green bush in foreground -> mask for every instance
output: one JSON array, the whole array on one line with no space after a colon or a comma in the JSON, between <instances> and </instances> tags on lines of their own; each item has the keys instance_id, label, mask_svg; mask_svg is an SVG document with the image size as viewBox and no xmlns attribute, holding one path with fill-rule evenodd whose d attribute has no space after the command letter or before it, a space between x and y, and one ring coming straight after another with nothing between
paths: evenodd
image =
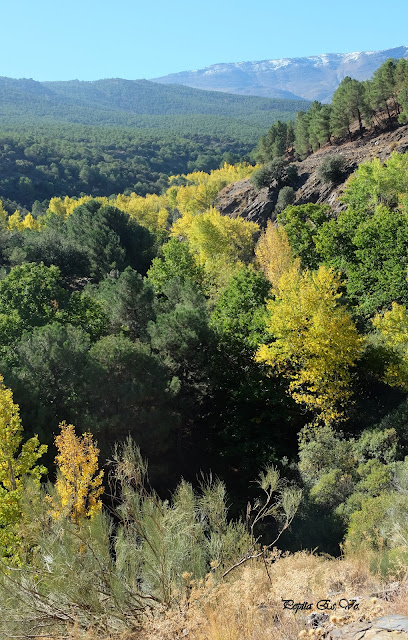
<instances>
[{"instance_id":1,"label":"green bush in foreground","mask_svg":"<svg viewBox=\"0 0 408 640\"><path fill-rule=\"evenodd\" d=\"M0 564L0 594L4 614L0 623L1 636L30 632L33 637L42 633L57 634L74 622L82 631L92 627L94 632L113 633L136 628L142 616L153 609L167 607L179 603L191 579L199 579L211 572L217 582L249 559L261 557L268 547L259 548L256 526L270 516L279 524L275 542L292 521L300 501L300 491L283 484L276 469L271 467L260 474L258 484L264 496L249 506L246 521L229 521L225 486L220 480L203 480L198 492L188 483L182 480L170 499L163 500L149 486L146 466L133 442L129 439L114 451L110 483L115 520L103 511L77 522L63 515L49 515L55 488L47 487L51 497L47 500L37 486L28 484L24 496L22 534L25 538L27 552L20 569L12 571L4 564Z\"/></svg>"}]
</instances>

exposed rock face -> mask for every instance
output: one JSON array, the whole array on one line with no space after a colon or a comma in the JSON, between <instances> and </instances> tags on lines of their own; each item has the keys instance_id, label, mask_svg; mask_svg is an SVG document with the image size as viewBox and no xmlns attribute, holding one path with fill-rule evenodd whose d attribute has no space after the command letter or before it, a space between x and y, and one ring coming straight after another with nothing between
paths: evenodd
<instances>
[{"instance_id":1,"label":"exposed rock face","mask_svg":"<svg viewBox=\"0 0 408 640\"><path fill-rule=\"evenodd\" d=\"M275 191L264 188L257 192L252 185L249 179L245 179L229 185L220 192L215 205L220 212L233 218L240 216L244 218L248 221L253 221L265 226L268 219L277 217L273 215L274 209L276 203L277 195Z\"/></svg>"},{"instance_id":2,"label":"exposed rock face","mask_svg":"<svg viewBox=\"0 0 408 640\"><path fill-rule=\"evenodd\" d=\"M372 622L357 623L353 623L329 632L324 637L328 640L393 640L398 638L399 640L408 639L408 617L400 615L394 614L383 617Z\"/></svg>"},{"instance_id":3,"label":"exposed rock face","mask_svg":"<svg viewBox=\"0 0 408 640\"><path fill-rule=\"evenodd\" d=\"M295 186L295 204L303 204L309 202L321 204L328 203L336 213L344 207L339 199L348 176L353 173L359 164L370 161L375 157L379 157L380 161L385 161L393 151L403 153L408 151L408 124L392 130L378 134L366 133L363 139L358 139L335 146L327 145L301 162L293 163L297 165L299 177ZM223 214L232 217L242 216L244 219L256 222L264 227L269 219L276 219L275 207L279 191L275 188L265 188L256 193L249 180L242 180L226 187L221 191L215 204L216 208ZM319 166L324 158L333 155L342 155L345 159L344 182L336 185L322 183L318 175Z\"/></svg>"}]
</instances>

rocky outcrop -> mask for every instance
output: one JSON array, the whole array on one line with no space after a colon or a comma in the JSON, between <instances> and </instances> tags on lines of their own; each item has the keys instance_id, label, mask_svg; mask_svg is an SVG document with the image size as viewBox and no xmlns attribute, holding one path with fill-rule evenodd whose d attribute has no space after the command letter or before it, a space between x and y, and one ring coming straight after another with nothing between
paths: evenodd
<instances>
[{"instance_id":1,"label":"rocky outcrop","mask_svg":"<svg viewBox=\"0 0 408 640\"><path fill-rule=\"evenodd\" d=\"M399 640L408 639L408 617L402 615L394 614L384 616L372 622L357 623L353 623L337 629L328 632L327 635L321 636L330 640Z\"/></svg>"},{"instance_id":2,"label":"rocky outcrop","mask_svg":"<svg viewBox=\"0 0 408 640\"><path fill-rule=\"evenodd\" d=\"M252 185L249 179L245 179L231 184L226 187L219 193L215 206L222 214L234 218L241 216L246 220L255 222L265 226L268 219L276 217L273 214L277 199L277 195L276 191L264 188L257 192Z\"/></svg>"},{"instance_id":3,"label":"rocky outcrop","mask_svg":"<svg viewBox=\"0 0 408 640\"><path fill-rule=\"evenodd\" d=\"M327 145L301 162L294 163L298 170L298 180L293 186L295 190L295 204L303 204L309 202L322 204L326 203L330 205L336 213L344 207L339 199L347 179L355 170L359 164L370 161L376 156L382 161L386 161L393 151L403 153L408 151L408 124L389 131L384 131L378 135L367 131L363 138L337 145ZM215 204L216 208L223 214L233 217L241 216L245 219L256 222L264 227L269 219L275 220L276 216L275 209L279 190L275 188L264 188L257 192L248 180L241 180L226 187L221 191ZM323 159L334 155L341 155L345 158L344 175L344 181L336 185L322 183L318 174L318 170Z\"/></svg>"}]
</instances>

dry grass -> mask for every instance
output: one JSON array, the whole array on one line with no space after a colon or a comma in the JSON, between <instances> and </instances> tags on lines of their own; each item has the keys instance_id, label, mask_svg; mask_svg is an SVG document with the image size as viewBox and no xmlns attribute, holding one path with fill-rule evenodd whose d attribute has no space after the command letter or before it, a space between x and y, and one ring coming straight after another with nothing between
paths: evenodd
<instances>
[{"instance_id":1,"label":"dry grass","mask_svg":"<svg viewBox=\"0 0 408 640\"><path fill-rule=\"evenodd\" d=\"M331 616L330 628L339 626L362 619L373 619L385 613L397 613L408 614L408 586L403 579L396 599L387 601L381 597L384 585L380 578L369 571L367 559L363 556L335 559L305 551L294 554L271 554L266 563L257 561L240 568L221 584L215 583L213 574L209 574L206 579L198 582L185 577L185 590L179 606L160 613L146 622L142 629L126 636L122 636L122 640L237 640L294 640L300 637L325 637L324 629L312 631L306 626L306 617L317 610L316 604L319 600L328 599L337 605L336 611L327 611ZM297 612L283 608L282 599L290 599L297 603L314 603L311 610ZM343 598L349 600L357 597L361 598L358 610L347 611L338 607L338 602ZM85 636L73 628L67 637L71 640L111 640L98 637L90 631ZM373 594L380 594L374 599Z\"/></svg>"},{"instance_id":2,"label":"dry grass","mask_svg":"<svg viewBox=\"0 0 408 640\"><path fill-rule=\"evenodd\" d=\"M338 626L361 617L372 618L393 610L393 603L372 602L370 595L382 589L381 580L369 572L364 557L349 559L334 559L307 552L300 552L292 555L271 555L266 566L259 561L241 569L225 583L214 585L210 576L203 584L191 584L191 589L179 611L172 611L159 621L153 621L140 637L144 640L172 640L185 637L189 640L295 640L306 627L306 617L313 611L317 611L316 605L319 600L329 598L333 604L344 598L348 600L355 597L362 597L358 612L339 611L333 624ZM284 609L282 599L290 599L299 603L308 602L314 605L311 611L296 611Z\"/></svg>"}]
</instances>

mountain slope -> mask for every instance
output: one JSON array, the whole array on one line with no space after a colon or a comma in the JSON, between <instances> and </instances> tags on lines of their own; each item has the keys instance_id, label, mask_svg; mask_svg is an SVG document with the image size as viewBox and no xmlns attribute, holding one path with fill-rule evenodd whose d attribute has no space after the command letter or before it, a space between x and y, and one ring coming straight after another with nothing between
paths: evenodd
<instances>
[{"instance_id":1,"label":"mountain slope","mask_svg":"<svg viewBox=\"0 0 408 640\"><path fill-rule=\"evenodd\" d=\"M295 199L294 204L299 205L308 203L329 204L336 213L345 207L339 199L347 179L360 164L371 161L374 157L378 157L382 162L386 161L394 151L398 153L408 153L408 125L404 125L397 128L380 132L366 131L363 139L359 138L351 142L347 140L342 143L333 146L328 144L302 161L295 162L298 172L298 179L294 185L295 193ZM280 189L273 186L256 191L250 181L246 179L229 185L220 192L215 205L222 214L234 217L240 216L247 220L256 222L264 227L269 219L275 220L277 213L275 209ZM323 159L328 156L332 157L340 154L345 159L344 176L343 181L337 184L322 182L318 171Z\"/></svg>"},{"instance_id":2,"label":"mountain slope","mask_svg":"<svg viewBox=\"0 0 408 640\"><path fill-rule=\"evenodd\" d=\"M294 111L305 106L303 101L299 103L299 98L295 99L296 104L289 103L285 100L227 94L215 91L209 92L195 89L185 86L169 86L145 80L126 80L118 78L101 80L90 82L79 81L59 82L43 82L42 86L49 89L58 97L81 104L100 108L117 109L139 114L161 115L190 114L202 114L234 116L240 116L261 111L285 110Z\"/></svg>"},{"instance_id":3,"label":"mountain slope","mask_svg":"<svg viewBox=\"0 0 408 640\"><path fill-rule=\"evenodd\" d=\"M53 82L41 83L31 79L0 78L0 199L11 201L7 205L12 212L17 206L31 207L35 200L42 201L54 196L88 194L108 196L117 192L134 191L142 195L148 192L159 192L166 187L168 175L212 170L224 163L246 160L259 139L277 119L286 120L293 117L298 110L310 106L303 100L290 101L203 91L181 86L168 86L143 80L130 81L119 79L109 79L92 82Z\"/></svg>"},{"instance_id":4,"label":"mountain slope","mask_svg":"<svg viewBox=\"0 0 408 640\"><path fill-rule=\"evenodd\" d=\"M390 57L395 58L408 57L408 45L380 51L359 52L340 54L325 54L307 57L247 62L218 64L202 69L177 73L154 79L155 82L167 84L180 84L201 89L221 91L245 95L287 98L302 98L310 100L329 101L333 93L343 78L348 75L359 80L367 80L379 66Z\"/></svg>"},{"instance_id":5,"label":"mountain slope","mask_svg":"<svg viewBox=\"0 0 408 640\"><path fill-rule=\"evenodd\" d=\"M0 114L3 124L25 122L30 119L41 119L48 118L54 121L87 124L110 124L143 128L162 128L167 129L172 126L171 118L199 116L203 119L214 118L225 118L239 120L239 127L256 126L259 136L259 127L265 130L278 118L286 120L300 110L308 107L303 99L289 100L264 98L260 97L231 95L219 92L209 92L182 86L168 86L144 80L109 79L87 82L75 80L64 82L38 82L31 79L21 79L17 80L3 77L0 81Z\"/></svg>"}]
</instances>

